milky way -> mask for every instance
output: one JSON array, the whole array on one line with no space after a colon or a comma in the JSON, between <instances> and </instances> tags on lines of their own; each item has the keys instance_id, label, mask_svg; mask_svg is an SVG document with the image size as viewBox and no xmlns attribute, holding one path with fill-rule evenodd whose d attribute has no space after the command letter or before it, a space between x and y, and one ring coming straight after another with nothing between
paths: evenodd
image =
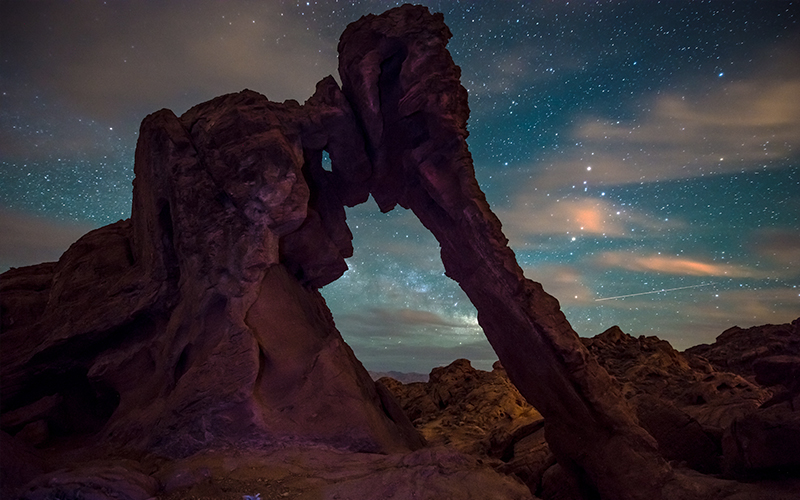
<instances>
[{"instance_id":1,"label":"milky way","mask_svg":"<svg viewBox=\"0 0 800 500\"><path fill-rule=\"evenodd\" d=\"M720 2L646 0L603 2L427 2L431 10L442 12L454 35L449 46L470 98L469 142L478 178L527 276L557 297L578 334L592 336L615 324L633 335L659 335L680 349L712 339L728 326L789 322L800 314L800 4L786 1ZM348 21L398 5L394 2L183 2L0 2L0 270L54 259L85 231L130 216L133 155L138 124L145 115L166 106L178 113L217 95L250 87L274 100L307 99L320 79L336 72L336 43ZM342 333L368 368L420 371L466 356L485 369L495 358L478 325L475 310L457 286L444 275L437 244L412 215L399 209L382 215L372 201L347 211L356 249L344 277L322 289Z\"/></svg>"}]
</instances>

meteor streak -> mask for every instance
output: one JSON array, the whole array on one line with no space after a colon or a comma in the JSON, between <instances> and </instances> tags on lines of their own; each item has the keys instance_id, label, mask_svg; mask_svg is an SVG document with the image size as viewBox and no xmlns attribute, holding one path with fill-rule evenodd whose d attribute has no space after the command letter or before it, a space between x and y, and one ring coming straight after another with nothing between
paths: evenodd
<instances>
[{"instance_id":1,"label":"meteor streak","mask_svg":"<svg viewBox=\"0 0 800 500\"><path fill-rule=\"evenodd\" d=\"M702 284L680 287L667 289L663 289L644 292L637 293L618 296L595 299L595 301L604 301L644 295L651 294L667 292L679 290L695 288L707 286L714 284L712 283L706 283Z\"/></svg>"}]
</instances>

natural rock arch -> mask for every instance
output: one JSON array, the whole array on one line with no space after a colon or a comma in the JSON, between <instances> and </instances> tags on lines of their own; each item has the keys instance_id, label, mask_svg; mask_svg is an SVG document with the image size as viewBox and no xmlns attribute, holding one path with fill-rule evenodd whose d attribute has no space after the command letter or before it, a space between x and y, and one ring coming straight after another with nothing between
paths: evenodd
<instances>
[{"instance_id":1,"label":"natural rock arch","mask_svg":"<svg viewBox=\"0 0 800 500\"><path fill-rule=\"evenodd\" d=\"M608 499L656 499L672 473L608 376L579 341L554 298L525 277L477 183L466 142L467 94L445 45L451 35L440 14L431 15L426 8L406 5L379 16L367 16L347 27L339 43L341 90L332 77L323 79L307 103L275 103L250 90L201 103L179 117L164 109L144 119L137 146L132 217L84 235L56 264L7 273L5 285L32 292L13 304L4 304L3 341L13 349L2 369L5 411L18 408L45 422L52 408L74 407L73 392L64 390L45 412L38 411L48 380L68 372L101 393L80 396L101 408L103 442L180 457L219 443L317 441L356 450L389 452L417 448L423 443L391 398L376 387L340 336L318 289L342 275L353 249L343 210L373 197L384 212L398 205L411 210L439 241L446 274L458 282L478 310L478 320L516 387L546 418L547 438L561 465ZM322 150L331 156L332 171L321 168Z\"/></svg>"}]
</instances>

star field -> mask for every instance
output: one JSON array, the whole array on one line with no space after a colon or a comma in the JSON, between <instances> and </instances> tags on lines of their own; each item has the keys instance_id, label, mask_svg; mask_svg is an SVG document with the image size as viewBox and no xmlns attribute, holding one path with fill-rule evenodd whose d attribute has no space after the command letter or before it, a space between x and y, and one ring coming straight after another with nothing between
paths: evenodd
<instances>
[{"instance_id":1,"label":"star field","mask_svg":"<svg viewBox=\"0 0 800 500\"><path fill-rule=\"evenodd\" d=\"M590 337L616 324L632 335L658 335L680 349L712 340L727 327L789 322L800 315L800 4L789 1L633 1L560 2L422 2L443 15L453 34L449 46L470 98L469 141L477 176L527 276L558 298L577 333ZM5 240L0 246L0 269L54 259L85 231L129 216L136 130L143 116L166 106L180 114L195 103L248 87L276 100L306 100L322 77L336 73L336 43L345 26L362 15L381 12L403 2L326 0L301 2L36 3L0 2L0 225ZM445 277L435 240L410 213L398 209L382 215L371 201L347 211L356 251L344 276L322 290L345 339L369 369L424 372L463 356L485 369L495 358L478 325L475 310L454 282Z\"/></svg>"}]
</instances>

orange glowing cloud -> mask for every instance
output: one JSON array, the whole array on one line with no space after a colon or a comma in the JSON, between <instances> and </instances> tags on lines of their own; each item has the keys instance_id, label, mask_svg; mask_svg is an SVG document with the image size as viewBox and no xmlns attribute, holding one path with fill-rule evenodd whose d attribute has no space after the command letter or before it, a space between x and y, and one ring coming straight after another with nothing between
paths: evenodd
<instances>
[{"instance_id":1,"label":"orange glowing cloud","mask_svg":"<svg viewBox=\"0 0 800 500\"><path fill-rule=\"evenodd\" d=\"M607 252L596 258L599 265L607 267L612 267L641 272L652 272L691 276L710 276L736 278L752 278L759 277L763 274L743 266L705 262L688 258L659 255L650 255L644 256L623 252Z\"/></svg>"},{"instance_id":2,"label":"orange glowing cloud","mask_svg":"<svg viewBox=\"0 0 800 500\"><path fill-rule=\"evenodd\" d=\"M495 209L502 223L504 232L514 245L525 244L529 239L544 235L560 234L578 238L582 236L621 237L634 237L636 233L631 232L631 228L646 228L652 231L658 231L679 226L681 221L667 221L627 207L620 207L606 199L598 197L585 197L555 198L530 190L517 194L511 207Z\"/></svg>"}]
</instances>

